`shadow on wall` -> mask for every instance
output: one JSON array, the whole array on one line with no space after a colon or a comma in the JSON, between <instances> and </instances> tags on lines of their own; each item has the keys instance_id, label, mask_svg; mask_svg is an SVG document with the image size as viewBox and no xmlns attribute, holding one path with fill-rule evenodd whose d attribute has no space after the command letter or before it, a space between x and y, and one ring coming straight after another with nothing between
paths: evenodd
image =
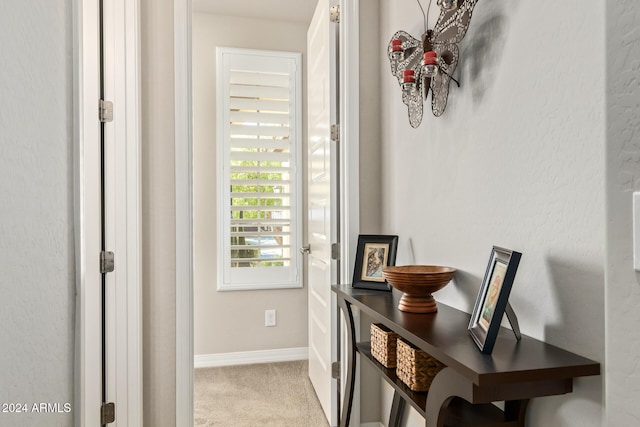
<instances>
[{"instance_id":1,"label":"shadow on wall","mask_svg":"<svg viewBox=\"0 0 640 427\"><path fill-rule=\"evenodd\" d=\"M481 286L483 278L482 276L478 276L465 271L458 270L451 284L455 286L464 301L464 305L469 313L473 310L479 290Z\"/></svg>"},{"instance_id":2,"label":"shadow on wall","mask_svg":"<svg viewBox=\"0 0 640 427\"><path fill-rule=\"evenodd\" d=\"M483 2L475 8L469 31L465 39L461 44L460 64L461 84L464 85L466 80L472 89L472 100L476 105L481 103L485 95L494 83L497 69L500 65L508 31L508 19L503 10L503 2L494 2Z\"/></svg>"},{"instance_id":3,"label":"shadow on wall","mask_svg":"<svg viewBox=\"0 0 640 427\"><path fill-rule=\"evenodd\" d=\"M572 260L551 257L547 257L546 261L551 277L550 298L556 306L557 318L545 326L544 340L567 350L592 359L603 361L604 357L604 273L601 269L591 268L585 264L579 264ZM574 391L566 396L557 396L532 400L531 409L528 413L527 422L533 425L569 425L570 419L564 419L563 414L581 413L583 420L588 421L586 425L600 425L602 414L604 376L599 376L574 379Z\"/></svg>"},{"instance_id":4,"label":"shadow on wall","mask_svg":"<svg viewBox=\"0 0 640 427\"><path fill-rule=\"evenodd\" d=\"M553 323L547 323L545 327L545 341L565 347L570 351L576 352L586 357L603 359L604 352L604 270L596 268L592 268L587 264L555 257L547 257L546 261L549 273L552 281L549 288L551 292L550 298L556 305L557 317Z\"/></svg>"}]
</instances>

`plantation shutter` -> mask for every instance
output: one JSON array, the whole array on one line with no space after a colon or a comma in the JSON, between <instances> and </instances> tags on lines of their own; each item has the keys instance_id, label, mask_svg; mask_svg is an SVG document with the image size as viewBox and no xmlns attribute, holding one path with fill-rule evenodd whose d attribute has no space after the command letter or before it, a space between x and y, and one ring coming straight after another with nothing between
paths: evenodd
<instances>
[{"instance_id":1,"label":"plantation shutter","mask_svg":"<svg viewBox=\"0 0 640 427\"><path fill-rule=\"evenodd\" d=\"M219 76L222 80L222 97L218 105L219 147L223 149L218 164L223 173L218 175L222 183L220 204L223 215L219 229L222 233L221 248L222 278L219 289L240 289L298 287L302 286L300 270L301 262L298 250L301 240L300 176L299 171L301 144L299 54L218 48Z\"/></svg>"}]
</instances>

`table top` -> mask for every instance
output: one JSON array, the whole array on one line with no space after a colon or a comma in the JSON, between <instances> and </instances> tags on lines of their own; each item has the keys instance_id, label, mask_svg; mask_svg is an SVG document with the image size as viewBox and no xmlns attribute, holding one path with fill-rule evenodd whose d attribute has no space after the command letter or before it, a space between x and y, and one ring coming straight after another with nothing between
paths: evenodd
<instances>
[{"instance_id":1,"label":"table top","mask_svg":"<svg viewBox=\"0 0 640 427\"><path fill-rule=\"evenodd\" d=\"M401 312L397 307L401 295L396 292L373 291L353 288L349 285L333 285L332 289L336 294L364 312L376 323L382 323L401 336L480 386L521 382L573 378L600 374L600 364L596 362L554 346L524 335L518 342L509 328L501 327L492 355L482 354L468 332L469 314L438 302L438 313L420 314Z\"/></svg>"}]
</instances>

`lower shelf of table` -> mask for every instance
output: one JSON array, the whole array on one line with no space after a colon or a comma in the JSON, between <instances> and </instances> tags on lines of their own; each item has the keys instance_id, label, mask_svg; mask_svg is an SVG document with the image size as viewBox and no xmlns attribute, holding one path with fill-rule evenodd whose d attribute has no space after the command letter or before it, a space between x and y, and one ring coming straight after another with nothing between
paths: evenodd
<instances>
[{"instance_id":1,"label":"lower shelf of table","mask_svg":"<svg viewBox=\"0 0 640 427\"><path fill-rule=\"evenodd\" d=\"M517 421L509 421L505 420L504 412L499 408L492 404L472 404L460 398L454 398L448 407L445 420L445 427L518 427ZM400 380L397 376L394 368L386 368L375 359L371 353L371 347L369 342L360 342L356 346L358 352L362 357L360 359L368 362L372 366L381 373L382 378L393 387L396 392L423 417L426 417L426 403L428 392L414 392Z\"/></svg>"}]
</instances>

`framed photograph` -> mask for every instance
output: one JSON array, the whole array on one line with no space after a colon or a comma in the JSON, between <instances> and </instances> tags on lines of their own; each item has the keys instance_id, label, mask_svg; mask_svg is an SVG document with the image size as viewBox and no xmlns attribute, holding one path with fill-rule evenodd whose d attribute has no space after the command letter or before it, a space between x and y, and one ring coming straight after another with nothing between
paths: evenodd
<instances>
[{"instance_id":1,"label":"framed photograph","mask_svg":"<svg viewBox=\"0 0 640 427\"><path fill-rule=\"evenodd\" d=\"M388 266L394 266L396 257L398 236L392 235L359 235L352 286L358 288L390 291L391 287L386 281L382 274L382 268Z\"/></svg>"},{"instance_id":2,"label":"framed photograph","mask_svg":"<svg viewBox=\"0 0 640 427\"><path fill-rule=\"evenodd\" d=\"M494 246L492 250L482 284L478 294L468 329L476 344L483 354L491 354L499 331L502 319L508 304L508 300L522 253Z\"/></svg>"}]
</instances>

